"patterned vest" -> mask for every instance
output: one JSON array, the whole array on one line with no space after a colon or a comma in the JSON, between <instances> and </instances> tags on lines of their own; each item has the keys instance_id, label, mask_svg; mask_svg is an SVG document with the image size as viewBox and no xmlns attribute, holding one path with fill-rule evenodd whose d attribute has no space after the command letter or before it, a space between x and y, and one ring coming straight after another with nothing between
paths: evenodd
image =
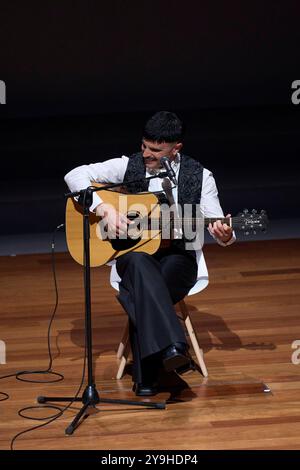
<instances>
[{"instance_id":1,"label":"patterned vest","mask_svg":"<svg viewBox=\"0 0 300 470\"><path fill-rule=\"evenodd\" d=\"M188 156L181 154L180 161L180 167L178 179L178 203L183 208L184 204L193 204L193 217L196 213L196 204L200 204L203 176L203 167L199 162ZM141 151L130 156L124 178L124 182L132 180L141 179L145 177L145 165ZM128 192L133 193L148 191L149 181L141 181L139 182L130 184L127 187ZM184 240L177 240L175 244L183 248L184 246Z\"/></svg>"}]
</instances>

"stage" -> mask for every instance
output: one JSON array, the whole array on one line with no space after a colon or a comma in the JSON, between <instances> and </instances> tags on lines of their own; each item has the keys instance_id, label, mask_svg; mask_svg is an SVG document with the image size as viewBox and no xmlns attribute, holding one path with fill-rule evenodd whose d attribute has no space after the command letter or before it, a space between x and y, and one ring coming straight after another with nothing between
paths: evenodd
<instances>
[{"instance_id":1,"label":"stage","mask_svg":"<svg viewBox=\"0 0 300 470\"><path fill-rule=\"evenodd\" d=\"M185 298L203 351L209 375L206 379L196 371L180 379L165 377L165 389L150 401L167 401L166 410L154 410L118 405L99 405L96 412L81 424L72 436L66 436L64 431L79 409L81 404L73 404L63 416L46 426L20 436L14 443L14 449L92 449L96 450L173 449L179 450L224 449L300 449L300 355L292 346L293 342L300 339L299 313L300 309L300 239L244 241L224 249L215 244L205 246L204 251L210 275L210 284L202 293ZM23 370L35 370L46 369L48 365L47 328L55 303L55 294L50 253L0 257L1 283L1 296L0 339L6 343L6 364L0 364L0 376ZM21 408L37 405L36 398L40 395L73 396L81 382L84 351L84 300L82 268L74 262L68 253L61 252L56 254L56 267L59 295L59 303L51 338L54 362L52 369L65 377L63 381L50 384L35 384L18 381L14 378L0 380L0 391L9 394L9 399L1 402L0 449L9 449L12 436L43 422L26 420L17 414ZM94 362L96 384L101 397L140 400L131 390L130 363L124 378L116 380L118 365L116 352L126 321L125 315L115 297L115 292L109 285L109 267L92 269L92 298ZM38 417L54 415L55 410L29 410L27 414ZM39 376L40 380L49 380L48 376Z\"/></svg>"}]
</instances>

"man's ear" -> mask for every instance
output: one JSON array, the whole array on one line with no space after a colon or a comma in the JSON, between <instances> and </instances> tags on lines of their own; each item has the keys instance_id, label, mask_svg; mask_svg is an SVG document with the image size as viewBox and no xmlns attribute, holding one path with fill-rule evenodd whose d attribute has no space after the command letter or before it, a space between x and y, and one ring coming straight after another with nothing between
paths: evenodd
<instances>
[{"instance_id":1,"label":"man's ear","mask_svg":"<svg viewBox=\"0 0 300 470\"><path fill-rule=\"evenodd\" d=\"M175 145L174 150L174 155L182 149L183 145L183 144L179 142Z\"/></svg>"}]
</instances>

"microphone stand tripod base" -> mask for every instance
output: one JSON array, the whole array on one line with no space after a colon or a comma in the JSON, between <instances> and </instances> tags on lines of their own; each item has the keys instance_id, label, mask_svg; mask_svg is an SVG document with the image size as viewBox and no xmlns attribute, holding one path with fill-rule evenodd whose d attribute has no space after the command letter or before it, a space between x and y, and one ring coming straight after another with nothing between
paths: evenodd
<instances>
[{"instance_id":1,"label":"microphone stand tripod base","mask_svg":"<svg viewBox=\"0 0 300 470\"><path fill-rule=\"evenodd\" d=\"M79 397L51 397L39 396L37 399L38 403L43 404L50 402L82 402L83 405L69 426L65 429L65 434L70 435L72 434L80 423L81 418L85 419L96 409L96 405L100 403L116 404L138 406L147 407L155 409L165 409L165 402L141 402L129 400L109 399L104 399L100 398L94 383L92 386L88 385L87 386L81 398Z\"/></svg>"}]
</instances>

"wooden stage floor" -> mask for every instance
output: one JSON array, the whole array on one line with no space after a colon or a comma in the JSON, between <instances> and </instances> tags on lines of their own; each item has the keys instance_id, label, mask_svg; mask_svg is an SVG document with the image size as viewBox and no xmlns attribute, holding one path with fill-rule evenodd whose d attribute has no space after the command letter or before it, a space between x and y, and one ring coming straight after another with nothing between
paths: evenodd
<instances>
[{"instance_id":1,"label":"wooden stage floor","mask_svg":"<svg viewBox=\"0 0 300 470\"><path fill-rule=\"evenodd\" d=\"M76 403L61 417L47 426L20 436L14 444L15 449L204 449L300 449L300 364L292 363L292 353L300 361L300 355L292 347L292 343L300 338L300 239L239 243L225 249L215 245L205 246L205 254L210 274L210 284L204 292L186 299L203 348L209 376L206 380L198 372L194 372L151 399L156 401L169 400L166 410L154 410L118 405L100 405L97 412L82 423L71 437L63 432L81 406ZM6 364L0 364L0 376L20 370L35 370L48 368L47 328L55 300L50 254L0 257L1 283L0 339L6 344ZM14 378L0 380L0 391L9 393L9 399L0 403L0 449L8 449L13 435L42 422L26 420L16 414L20 408L36 405L36 397L40 395L73 396L81 380L84 349L84 311L82 277L82 268L73 261L67 253L56 254L59 295L59 305L52 333L52 344L54 356L53 370L64 374L64 381L50 384L33 384L18 381ZM109 285L109 267L92 269L92 294L95 374L97 387L102 397L137 399L131 390L131 378L128 373L118 382L115 378L118 365L116 350L127 318L115 298L115 292ZM32 411L28 414L37 416L53 414L53 410ZM266 394L263 390L263 384L267 384L272 391Z\"/></svg>"}]
</instances>

